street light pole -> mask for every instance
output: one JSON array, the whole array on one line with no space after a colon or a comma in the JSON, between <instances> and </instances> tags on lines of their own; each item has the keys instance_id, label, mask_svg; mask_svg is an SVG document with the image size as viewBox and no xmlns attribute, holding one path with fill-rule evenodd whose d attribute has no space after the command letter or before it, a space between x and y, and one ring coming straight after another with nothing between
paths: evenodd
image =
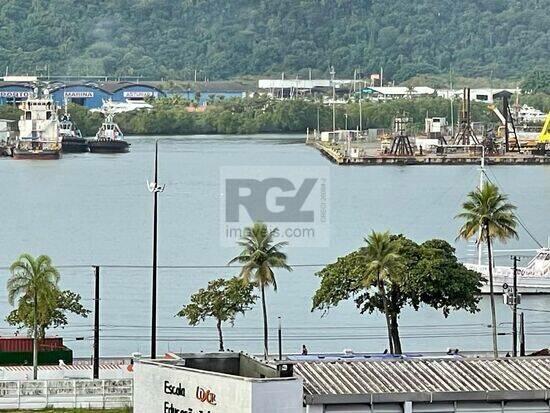
<instances>
[{"instance_id":1,"label":"street light pole","mask_svg":"<svg viewBox=\"0 0 550 413\"><path fill-rule=\"evenodd\" d=\"M150 357L155 360L156 356L156 340L157 318L157 249L158 227L158 193L164 191L165 186L158 183L158 140L156 140L155 145L154 182L148 182L148 190L153 193L153 236L152 259L152 290L151 313L152 317L151 326L151 352Z\"/></svg>"},{"instance_id":2,"label":"street light pole","mask_svg":"<svg viewBox=\"0 0 550 413\"><path fill-rule=\"evenodd\" d=\"M93 353L93 379L99 379L99 364L100 360L99 356L100 348L99 350L100 328L99 303L100 297L100 266L94 266L95 279L94 304L94 330Z\"/></svg>"}]
</instances>

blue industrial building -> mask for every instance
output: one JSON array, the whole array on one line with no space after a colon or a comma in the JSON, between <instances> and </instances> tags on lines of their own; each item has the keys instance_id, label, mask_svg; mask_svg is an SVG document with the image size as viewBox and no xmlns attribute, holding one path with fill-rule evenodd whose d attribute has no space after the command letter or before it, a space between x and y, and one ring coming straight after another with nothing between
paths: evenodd
<instances>
[{"instance_id":1,"label":"blue industrial building","mask_svg":"<svg viewBox=\"0 0 550 413\"><path fill-rule=\"evenodd\" d=\"M90 109L93 108L98 108L102 106L104 100L111 98L111 94L95 84L89 83L86 84L78 83L71 84L53 85L49 89L55 102L59 105L64 105L65 100L70 103L75 103Z\"/></svg>"},{"instance_id":2,"label":"blue industrial building","mask_svg":"<svg viewBox=\"0 0 550 413\"><path fill-rule=\"evenodd\" d=\"M164 92L155 86L142 83L120 82L70 82L60 83L49 84L48 88L55 102L60 106L64 105L65 99L69 102L75 103L90 109L95 108L100 108L105 100L111 99L115 102L124 102L128 100L143 100L147 98L154 98L165 96ZM0 104L11 104L18 103L28 97L33 95L34 86L30 83L16 82L0 82Z\"/></svg>"},{"instance_id":3,"label":"blue industrial building","mask_svg":"<svg viewBox=\"0 0 550 413\"><path fill-rule=\"evenodd\" d=\"M0 82L0 105L5 104L16 104L24 100L33 95L34 86L29 83L4 82Z\"/></svg>"}]
</instances>

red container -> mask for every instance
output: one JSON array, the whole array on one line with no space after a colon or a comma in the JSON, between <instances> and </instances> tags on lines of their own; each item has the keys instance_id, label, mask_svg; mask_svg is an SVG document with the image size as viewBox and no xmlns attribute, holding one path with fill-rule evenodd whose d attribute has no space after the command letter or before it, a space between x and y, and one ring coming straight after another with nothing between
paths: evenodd
<instances>
[{"instance_id":1,"label":"red container","mask_svg":"<svg viewBox=\"0 0 550 413\"><path fill-rule=\"evenodd\" d=\"M0 352L33 352L33 339L28 337L0 337ZM39 350L42 351L55 350L63 348L63 339L60 337L47 337L44 339L39 341Z\"/></svg>"}]
</instances>

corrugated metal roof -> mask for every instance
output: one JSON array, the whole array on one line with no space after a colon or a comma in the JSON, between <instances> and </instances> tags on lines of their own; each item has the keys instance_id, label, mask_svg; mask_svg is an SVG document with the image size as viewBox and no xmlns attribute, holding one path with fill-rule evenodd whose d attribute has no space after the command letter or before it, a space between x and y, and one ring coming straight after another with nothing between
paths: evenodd
<instances>
[{"instance_id":1,"label":"corrugated metal roof","mask_svg":"<svg viewBox=\"0 0 550 413\"><path fill-rule=\"evenodd\" d=\"M541 391L546 399L550 388L550 358L544 357L532 358L478 359L457 359L387 360L344 362L312 362L298 363L294 365L294 375L302 378L304 382L304 394L311 399L326 396L381 395L411 394L417 393L430 395L431 401L436 393L461 393L464 398L470 393L472 399L478 399L480 394L487 398L489 393L508 394L507 399L514 398L512 393L520 391L524 398L528 392L536 392L539 396Z\"/></svg>"}]
</instances>

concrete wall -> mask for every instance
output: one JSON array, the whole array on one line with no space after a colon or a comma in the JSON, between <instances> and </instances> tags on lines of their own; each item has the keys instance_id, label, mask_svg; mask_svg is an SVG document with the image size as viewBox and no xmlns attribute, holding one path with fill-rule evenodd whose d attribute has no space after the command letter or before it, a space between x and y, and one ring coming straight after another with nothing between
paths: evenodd
<instances>
[{"instance_id":1,"label":"concrete wall","mask_svg":"<svg viewBox=\"0 0 550 413\"><path fill-rule=\"evenodd\" d=\"M273 413L277 412L292 413L302 413L302 385L299 379L252 379L211 372L200 371L145 361L140 361L135 364L134 377L134 413L148 413L157 412L174 413L201 412L220 413L224 412L239 413Z\"/></svg>"}]
</instances>

